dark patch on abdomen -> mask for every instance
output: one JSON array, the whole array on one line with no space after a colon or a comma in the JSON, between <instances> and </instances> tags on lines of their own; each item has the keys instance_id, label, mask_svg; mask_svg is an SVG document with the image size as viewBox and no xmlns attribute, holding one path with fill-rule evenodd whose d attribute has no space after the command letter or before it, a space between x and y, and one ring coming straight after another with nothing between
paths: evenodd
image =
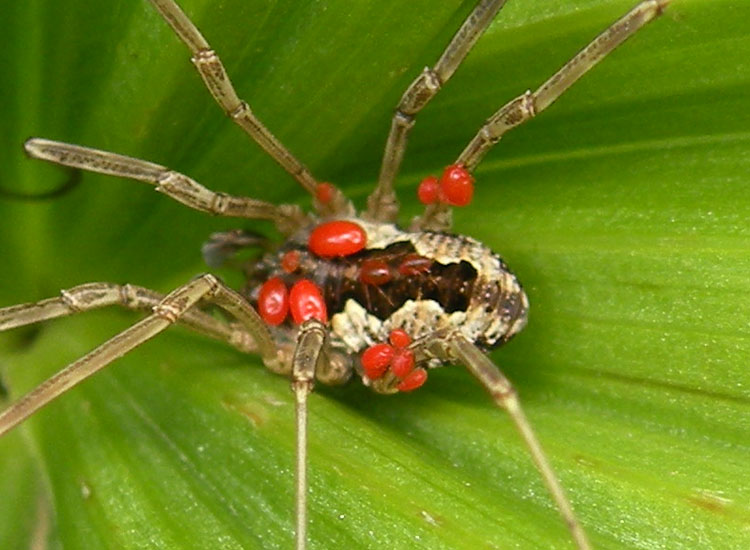
<instances>
[{"instance_id":1,"label":"dark patch on abdomen","mask_svg":"<svg viewBox=\"0 0 750 550\"><path fill-rule=\"evenodd\" d=\"M314 274L309 274L323 289L324 298L330 315L343 311L347 300L352 299L356 301L377 318L384 320L410 300L433 300L441 305L445 312L465 311L468 307L477 276L477 270L465 260L444 265L434 260L426 272L404 276L399 273L398 268L407 256L417 252L409 240L390 244L386 249L366 249L354 255L338 259L320 260ZM393 280L378 286L365 284L359 280L359 267L364 260L377 260L385 262L392 269Z\"/></svg>"}]
</instances>

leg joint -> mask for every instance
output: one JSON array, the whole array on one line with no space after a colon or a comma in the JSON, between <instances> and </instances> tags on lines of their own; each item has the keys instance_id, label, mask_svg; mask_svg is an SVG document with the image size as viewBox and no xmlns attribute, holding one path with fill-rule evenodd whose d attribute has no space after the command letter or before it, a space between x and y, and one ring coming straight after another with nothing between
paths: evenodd
<instances>
[{"instance_id":1,"label":"leg joint","mask_svg":"<svg viewBox=\"0 0 750 550\"><path fill-rule=\"evenodd\" d=\"M534 94L528 89L521 97L520 108L521 112L524 114L525 118L524 120L535 117L537 112Z\"/></svg>"},{"instance_id":2,"label":"leg joint","mask_svg":"<svg viewBox=\"0 0 750 550\"><path fill-rule=\"evenodd\" d=\"M243 100L240 100L240 103L233 109L227 112L228 116L234 120L240 119L250 114L251 110L248 103Z\"/></svg>"},{"instance_id":3,"label":"leg joint","mask_svg":"<svg viewBox=\"0 0 750 550\"><path fill-rule=\"evenodd\" d=\"M61 298L63 302L70 311L74 313L79 313L85 310L85 308L75 295L67 290L61 290L60 292Z\"/></svg>"},{"instance_id":4,"label":"leg joint","mask_svg":"<svg viewBox=\"0 0 750 550\"><path fill-rule=\"evenodd\" d=\"M198 276L195 280L201 280L205 282L209 287L206 293L206 297L212 297L216 295L225 287L217 277L210 273L205 273Z\"/></svg>"},{"instance_id":5,"label":"leg joint","mask_svg":"<svg viewBox=\"0 0 750 550\"><path fill-rule=\"evenodd\" d=\"M412 114L406 113L399 109L398 108L394 114L394 122L397 126L409 129L414 126L415 122L415 116Z\"/></svg>"},{"instance_id":6,"label":"leg joint","mask_svg":"<svg viewBox=\"0 0 750 550\"><path fill-rule=\"evenodd\" d=\"M426 67L412 83L401 98L398 107L399 112L410 115L415 115L437 94L441 87L442 83L438 74L429 67Z\"/></svg>"},{"instance_id":7,"label":"leg joint","mask_svg":"<svg viewBox=\"0 0 750 550\"><path fill-rule=\"evenodd\" d=\"M300 327L299 331L299 335L298 339L303 334L309 333L316 332L324 339L327 335L327 331L325 326L322 322L314 318L306 320Z\"/></svg>"},{"instance_id":8,"label":"leg joint","mask_svg":"<svg viewBox=\"0 0 750 550\"><path fill-rule=\"evenodd\" d=\"M225 213L228 207L229 203L231 197L225 193L221 192L212 192L213 194L209 208L210 213L214 215L221 215Z\"/></svg>"},{"instance_id":9,"label":"leg joint","mask_svg":"<svg viewBox=\"0 0 750 550\"><path fill-rule=\"evenodd\" d=\"M152 310L153 314L171 323L175 323L179 317L181 313L181 309L173 304L171 303L166 303L163 301L153 307Z\"/></svg>"},{"instance_id":10,"label":"leg joint","mask_svg":"<svg viewBox=\"0 0 750 550\"><path fill-rule=\"evenodd\" d=\"M209 48L205 48L197 51L191 56L191 62L197 65L201 65L199 64L214 62L217 58L216 54L214 50Z\"/></svg>"},{"instance_id":11,"label":"leg joint","mask_svg":"<svg viewBox=\"0 0 750 550\"><path fill-rule=\"evenodd\" d=\"M480 139L485 143L490 145L494 145L500 141L500 137L493 134L489 127L485 125L481 128L479 133L480 135Z\"/></svg>"},{"instance_id":12,"label":"leg joint","mask_svg":"<svg viewBox=\"0 0 750 550\"><path fill-rule=\"evenodd\" d=\"M120 303L125 307L131 309L135 309L139 305L139 301L136 288L130 284L121 285L119 290L120 298Z\"/></svg>"}]
</instances>

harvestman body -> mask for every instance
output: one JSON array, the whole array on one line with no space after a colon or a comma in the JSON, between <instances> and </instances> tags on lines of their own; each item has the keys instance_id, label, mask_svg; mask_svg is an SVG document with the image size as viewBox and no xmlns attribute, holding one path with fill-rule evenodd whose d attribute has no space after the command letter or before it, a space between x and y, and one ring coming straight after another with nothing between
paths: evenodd
<instances>
[{"instance_id":1,"label":"harvestman body","mask_svg":"<svg viewBox=\"0 0 750 550\"><path fill-rule=\"evenodd\" d=\"M392 120L378 183L360 217L338 189L317 180L255 117L247 104L238 97L216 53L173 0L149 0L192 52L192 61L221 109L314 196L315 214L306 214L296 205L274 205L260 200L212 192L184 175L152 163L90 148L33 138L24 145L29 156L68 166L143 181L191 208L218 215L272 221L287 238L279 248L246 268L248 283L241 293L228 288L211 274L201 276L166 295L131 285L92 283L62 291L60 297L0 309L0 331L111 304L152 313L58 373L0 413L0 436L55 398L177 321L246 352L259 353L267 368L291 378L297 410L297 549L306 547L306 452L307 398L315 380L327 384L345 384L355 372L367 386L382 394L416 390L426 381L427 369L456 361L465 365L513 420L579 549L591 547L522 410L512 385L486 355L486 351L504 343L524 326L529 303L519 283L498 256L474 239L451 234L451 207L468 205L473 191L472 173L486 153L507 131L541 112L608 53L663 11L670 0L644 0L602 33L534 92L528 91L501 107L481 128L452 165L439 178L425 178L417 192L426 207L405 232L394 225L399 210L393 186L416 115L452 75L506 0L481 0L473 10L432 69L426 67L403 94ZM239 231L213 235L203 250L208 263L219 263L240 248L259 246L257 238ZM233 322L220 321L204 310L208 304L220 307L234 318Z\"/></svg>"}]
</instances>

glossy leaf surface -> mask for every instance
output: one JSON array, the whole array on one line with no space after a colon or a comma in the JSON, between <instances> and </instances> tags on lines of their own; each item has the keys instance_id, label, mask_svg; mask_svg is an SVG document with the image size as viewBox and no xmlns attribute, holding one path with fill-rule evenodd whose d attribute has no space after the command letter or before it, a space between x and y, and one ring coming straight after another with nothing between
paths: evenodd
<instances>
[{"instance_id":1,"label":"glossy leaf surface","mask_svg":"<svg viewBox=\"0 0 750 550\"><path fill-rule=\"evenodd\" d=\"M529 327L515 341L492 355L518 387L524 406L596 548L743 549L750 546L750 370L750 180L750 64L750 7L735 0L675 0L667 13L619 49L539 118L509 134L478 169L474 205L456 212L456 230L482 240L500 252L526 286L532 305ZM293 405L287 382L263 369L258 360L175 328L71 392L0 443L0 547L23 548L39 533L55 548L291 548L293 533ZM565 529L510 423L462 368L436 370L419 392L383 398L356 384L344 389L322 389L311 398L311 548L572 548ZM20 144L31 135L94 146L168 165L214 189L276 201L310 203L298 186L220 113L188 62L187 52L146 2L110 2L105 10L88 1L6 3L0 23L3 34L0 136L0 186L32 194L53 188L69 177L65 171L23 158ZM377 175L392 108L412 78L435 59L472 4L458 1L284 2L185 0L184 7L221 55L237 87L267 126L323 180L333 181L362 204ZM59 289L90 281L131 282L166 292L204 270L199 247L211 232L243 226L273 234L268 226L213 218L187 209L140 184L86 173L77 187L59 199L33 202L0 198L1 304L52 297ZM539 84L597 33L631 7L633 0L515 0L509 3L454 78L419 117L397 187L405 206L403 220L417 212L416 184L451 163L485 118L504 102ZM13 399L137 318L126 312L108 310L0 335L0 370ZM226 270L219 274L237 286L241 278ZM47 492L49 506L40 505L39 490ZM39 530L49 509L49 531ZM38 518L26 526L14 518Z\"/></svg>"}]
</instances>

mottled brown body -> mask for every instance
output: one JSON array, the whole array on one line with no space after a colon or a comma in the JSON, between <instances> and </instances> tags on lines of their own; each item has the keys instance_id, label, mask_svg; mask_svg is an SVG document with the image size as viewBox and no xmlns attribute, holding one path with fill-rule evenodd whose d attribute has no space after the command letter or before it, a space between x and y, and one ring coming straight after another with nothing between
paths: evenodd
<instances>
[{"instance_id":1,"label":"mottled brown body","mask_svg":"<svg viewBox=\"0 0 750 550\"><path fill-rule=\"evenodd\" d=\"M486 349L499 346L519 331L525 323L528 302L519 283L498 255L477 241L467 237L436 232L405 232L390 224L362 223L368 236L366 248L355 254L339 258L321 258L310 253L307 246L308 230L301 232L288 241L278 252L266 256L258 265L248 285L250 298L257 300L258 286L270 277L278 276L289 286L301 278L311 279L322 289L329 315L332 319L334 344L338 332L348 352L356 352L385 337L385 330L403 328L416 338L437 330L449 328L461 330L475 343ZM386 266L389 274L381 284L369 284L361 273L374 263ZM299 254L299 267L291 273L282 266L284 256L292 250Z\"/></svg>"}]
</instances>

